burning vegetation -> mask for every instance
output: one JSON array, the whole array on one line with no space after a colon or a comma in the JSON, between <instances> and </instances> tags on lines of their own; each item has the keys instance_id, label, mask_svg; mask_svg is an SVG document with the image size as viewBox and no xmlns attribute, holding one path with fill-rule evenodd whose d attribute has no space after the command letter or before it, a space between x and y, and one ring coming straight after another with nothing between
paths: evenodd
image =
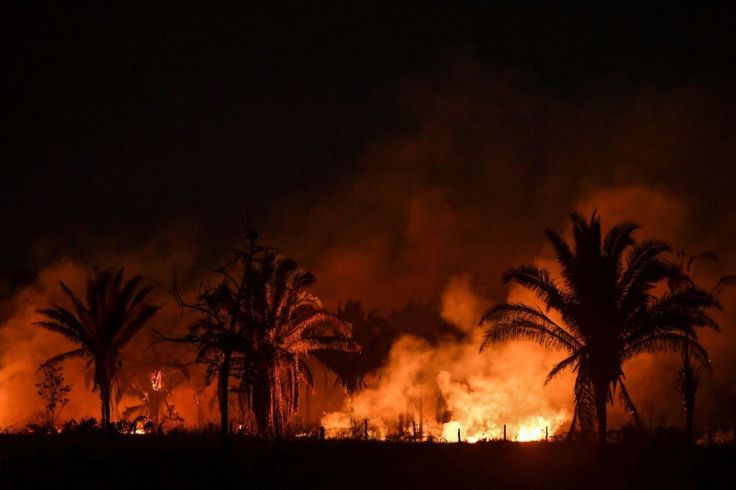
<instances>
[{"instance_id":1,"label":"burning vegetation","mask_svg":"<svg viewBox=\"0 0 736 490\"><path fill-rule=\"evenodd\" d=\"M700 341L700 328L720 329L710 315L722 309L719 296L735 277L725 275L710 291L697 286L683 253L668 260L669 246L657 240L634 241L635 224L619 223L605 233L595 212L589 220L575 213L570 241L548 230L553 256L506 272L502 280L513 285L505 302L493 302L480 295L469 274L452 275L437 300L409 302L384 316L351 299L331 313L311 291L316 278L277 250L259 245L254 232L220 264L200 273L175 273L168 303L162 290L145 286L142 275L126 280L122 270L96 270L87 281L61 282L61 296L43 282L24 304L35 309L24 329L60 334L76 346L60 355L55 341L41 343L43 381L35 385L44 405L44 414L1 414L7 428L11 423L37 431L82 430L96 425L88 400L65 412L70 419L61 422L61 412L85 393L65 382L62 366L73 376L75 386L87 386L99 395L100 425L133 434L218 428L223 435L237 432L269 438L300 437L449 442L526 441L597 437L604 443L609 437L609 407L617 396L625 409L612 415L630 433L643 432L645 415L624 383L627 361L645 352L677 352L684 361L678 372L688 440L693 438L694 395L700 375L710 368L710 358ZM58 272L76 273L78 269L61 268Z\"/></svg>"}]
</instances>

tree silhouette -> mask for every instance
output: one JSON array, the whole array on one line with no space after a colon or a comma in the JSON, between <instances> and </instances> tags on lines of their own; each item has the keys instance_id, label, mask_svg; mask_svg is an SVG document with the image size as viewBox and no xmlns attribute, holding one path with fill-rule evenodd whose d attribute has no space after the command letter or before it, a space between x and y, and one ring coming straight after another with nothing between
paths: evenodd
<instances>
[{"instance_id":1,"label":"tree silhouette","mask_svg":"<svg viewBox=\"0 0 736 490\"><path fill-rule=\"evenodd\" d=\"M427 340L431 344L436 346L441 339L448 339L454 341L461 341L465 337L465 333L452 324L444 320L441 315L440 305L437 299L430 299L425 303L413 300L409 300L402 308L391 308L388 320L392 327L400 334L410 334Z\"/></svg>"},{"instance_id":2,"label":"tree silhouette","mask_svg":"<svg viewBox=\"0 0 736 490\"><path fill-rule=\"evenodd\" d=\"M35 385L39 396L43 399L46 412L46 425L48 430L55 431L55 425L62 410L70 400L68 396L72 386L65 383L64 376L60 366L45 364L38 368L43 370L44 376L43 380Z\"/></svg>"},{"instance_id":3,"label":"tree silhouette","mask_svg":"<svg viewBox=\"0 0 736 490\"><path fill-rule=\"evenodd\" d=\"M365 387L365 378L371 373L379 369L385 361L396 335L396 329L384 318L378 315L375 310L366 313L360 301L348 300L344 306L338 306L337 316L352 325L352 340L362 347L361 352L323 351L318 351L314 354L322 363L336 374L335 384L341 385L349 396Z\"/></svg>"},{"instance_id":4,"label":"tree silhouette","mask_svg":"<svg viewBox=\"0 0 736 490\"><path fill-rule=\"evenodd\" d=\"M685 419L685 435L687 442L692 442L693 436L693 424L697 389L703 372L712 372L712 367L708 354L702 349L695 349L692 344L697 341L697 334L695 328L701 325L692 325L692 330L688 334L681 347L681 363L677 376ZM671 262L667 282L669 289L673 293L682 291L697 290L702 294L712 294L712 308L721 309L721 305L717 299L725 286L736 284L736 276L724 276L719 279L713 289L709 291L702 290L696 286L695 279L696 266L703 259L717 261L715 253L707 251L695 256L687 257L686 252L680 251L677 255L677 261ZM706 325L717 331L721 331L715 321Z\"/></svg>"},{"instance_id":5,"label":"tree silhouette","mask_svg":"<svg viewBox=\"0 0 736 490\"><path fill-rule=\"evenodd\" d=\"M245 353L241 389L246 393L259 433L282 436L284 425L298 409L300 396L300 381L304 381L311 388L313 384L312 373L304 358L307 354L322 350L332 350L355 353L359 348L356 343L350 340L351 325L324 309L319 299L306 290L315 283L315 278L310 272L300 269L295 261L269 251L256 261L252 295L248 297L244 317L244 334L248 348Z\"/></svg>"},{"instance_id":6,"label":"tree silhouette","mask_svg":"<svg viewBox=\"0 0 736 490\"><path fill-rule=\"evenodd\" d=\"M356 344L349 340L350 326L322 308L320 300L305 290L315 282L311 273L299 269L294 260L283 258L273 249L256 245L257 234L250 230L245 247L233 250L227 266L211 269L218 278L216 283L201 287L194 301L187 301L179 291L175 279L174 295L183 311L195 315L186 336L178 338L166 337L159 333L156 341L186 342L195 345L198 351L194 362L208 364L205 386L216 378L222 434L226 435L229 429L229 391L236 390L246 412L252 414L259 434L280 436L285 423L298 408L300 380L312 386L312 374L303 356L320 349L357 350ZM235 387L231 387L231 379L240 380Z\"/></svg>"},{"instance_id":7,"label":"tree silhouette","mask_svg":"<svg viewBox=\"0 0 736 490\"><path fill-rule=\"evenodd\" d=\"M233 250L226 264L210 269L217 279L214 283L202 284L193 301L189 301L181 294L175 275L173 294L184 315L192 314L196 317L188 326L189 331L185 336L177 338L167 337L158 332L156 342L164 341L189 343L197 347L197 354L194 363L207 364L207 368L204 385L209 386L216 378L217 384L216 390L220 413L220 425L222 436L227 435L229 428L229 396L231 388L230 383L234 365L238 364L241 377L245 363L243 356L252 351L252 345L247 344L245 314L246 308L251 304L257 277L254 267L259 256L270 250L257 244L257 233L250 229L243 248Z\"/></svg>"},{"instance_id":8,"label":"tree silhouette","mask_svg":"<svg viewBox=\"0 0 736 490\"><path fill-rule=\"evenodd\" d=\"M110 424L112 396L114 392L118 398L120 393L118 379L123 361L122 350L134 336L158 310L159 306L152 305L147 301L151 287L138 289L143 276L137 275L123 283L123 269L98 271L95 267L93 277L88 279L86 285L86 303L75 295L63 282L60 283L62 290L71 301L73 306L73 312L59 305L54 305L50 308L36 310L47 319L33 324L59 333L81 347L48 359L45 364L54 364L70 358L88 358L87 367L93 369L93 389L99 390L101 409L101 422L104 429Z\"/></svg>"},{"instance_id":9,"label":"tree silhouette","mask_svg":"<svg viewBox=\"0 0 736 490\"><path fill-rule=\"evenodd\" d=\"M175 413L174 406L169 404L168 399L174 390L186 379L186 372L180 369L158 368L152 371L140 372L128 383L124 389L125 394L137 398L141 403L126 408L123 413L123 418L130 418L134 416L144 416L155 423L163 423L169 420L170 416ZM166 411L162 413L162 408L166 408Z\"/></svg>"},{"instance_id":10,"label":"tree silhouette","mask_svg":"<svg viewBox=\"0 0 736 490\"><path fill-rule=\"evenodd\" d=\"M587 431L597 426L599 443L605 444L607 429L607 403L612 402L617 389L620 399L638 421L638 415L624 384L623 363L641 353L663 351L679 351L684 342L688 340L694 325L709 325L712 321L704 311L713 305L711 296L696 290L670 292L657 299L651 292L657 283L665 278L667 269L659 256L670 249L665 243L655 240L635 241L631 235L639 227L632 223L620 223L613 226L602 239L600 217L594 212L589 221L577 213L571 213L573 237L572 246L550 229L546 231L561 269L560 278L554 278L549 270L533 264L520 266L505 273L502 278L505 283L512 282L532 291L546 304L546 312L529 304L505 302L489 308L482 316L480 325L487 324L481 350L496 342L517 339L533 341L545 347L564 350L568 355L549 372L546 383L568 368L577 373L574 389L575 407L571 432L578 426ZM704 355L702 347L696 342L690 342L691 348ZM559 323L550 317L550 310L560 317Z\"/></svg>"}]
</instances>

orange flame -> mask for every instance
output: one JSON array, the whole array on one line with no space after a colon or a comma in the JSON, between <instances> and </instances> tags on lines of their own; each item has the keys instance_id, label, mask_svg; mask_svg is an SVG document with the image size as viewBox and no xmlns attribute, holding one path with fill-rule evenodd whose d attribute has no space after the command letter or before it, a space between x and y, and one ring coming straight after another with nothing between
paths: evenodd
<instances>
[{"instance_id":1,"label":"orange flame","mask_svg":"<svg viewBox=\"0 0 736 490\"><path fill-rule=\"evenodd\" d=\"M515 441L541 440L559 433L570 420L571 390L556 381L542 388L548 370L560 353L551 353L536 345L518 342L492 346L479 355L482 331L475 327L484 305L489 303L474 295L467 275L451 278L443 294L443 318L466 330L466 340L462 342L448 341L435 346L415 337L405 336L396 341L391 351L388 364L368 388L356 394L343 411L324 414L321 421L327 437L365 437L367 423L368 438L384 439L393 437L453 442L458 440L470 442L505 439Z\"/></svg>"},{"instance_id":2,"label":"orange flame","mask_svg":"<svg viewBox=\"0 0 736 490\"><path fill-rule=\"evenodd\" d=\"M157 369L152 373L151 378L151 383L153 390L157 392L161 390L162 386L163 378L163 374L161 370Z\"/></svg>"}]
</instances>

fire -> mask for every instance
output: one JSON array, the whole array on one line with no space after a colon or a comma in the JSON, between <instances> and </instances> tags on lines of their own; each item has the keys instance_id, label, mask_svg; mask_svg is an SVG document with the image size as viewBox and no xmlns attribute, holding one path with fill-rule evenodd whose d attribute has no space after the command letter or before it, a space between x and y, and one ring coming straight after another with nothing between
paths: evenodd
<instances>
[{"instance_id":1,"label":"fire","mask_svg":"<svg viewBox=\"0 0 736 490\"><path fill-rule=\"evenodd\" d=\"M531 427L525 426L521 426L516 440L520 442L525 442L529 441L540 440L545 437L545 430L541 426Z\"/></svg>"},{"instance_id":2,"label":"fire","mask_svg":"<svg viewBox=\"0 0 736 490\"><path fill-rule=\"evenodd\" d=\"M157 369L152 373L151 377L151 381L152 389L157 392L161 390L162 386L163 378L163 374L161 370Z\"/></svg>"},{"instance_id":3,"label":"fire","mask_svg":"<svg viewBox=\"0 0 736 490\"><path fill-rule=\"evenodd\" d=\"M442 429L443 440L450 442L459 440L463 442L475 443L481 441L504 440L523 442L543 440L553 437L559 429L562 417L552 420L539 416L534 419L527 420L520 424L508 425L506 427L491 425L487 428L478 430L460 421L452 421L445 424Z\"/></svg>"},{"instance_id":4,"label":"fire","mask_svg":"<svg viewBox=\"0 0 736 490\"><path fill-rule=\"evenodd\" d=\"M475 327L483 304L474 294L466 276L451 279L443 295L443 317L467 331L466 339L461 342L450 340L434 345L416 337L405 336L395 341L389 356L389 361L376 378L370 380L369 387L356 394L343 411L324 414L321 421L326 437L359 436L368 420L368 436L380 439L398 438L406 440L464 441L503 440L520 441L544 440L565 430L570 419L571 389L560 380L543 387L546 375L559 353L550 353L535 345L516 342L493 347L479 354L481 330Z\"/></svg>"}]
</instances>

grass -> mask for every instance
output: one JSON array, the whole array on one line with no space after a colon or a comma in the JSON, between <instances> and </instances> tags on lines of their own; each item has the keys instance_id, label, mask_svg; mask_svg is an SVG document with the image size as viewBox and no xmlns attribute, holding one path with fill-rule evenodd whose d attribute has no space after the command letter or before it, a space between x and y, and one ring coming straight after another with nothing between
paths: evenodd
<instances>
[{"instance_id":1,"label":"grass","mask_svg":"<svg viewBox=\"0 0 736 490\"><path fill-rule=\"evenodd\" d=\"M472 444L407 443L313 440L269 441L235 437L223 441L217 435L181 433L136 436L91 432L53 435L0 434L0 488L224 488L228 487L266 489L290 488L391 489L396 488L447 489L527 489L538 488L561 489L692 488L723 489L736 488L736 445L696 446L659 442L613 444L605 448L560 442L516 443L493 442Z\"/></svg>"}]
</instances>

